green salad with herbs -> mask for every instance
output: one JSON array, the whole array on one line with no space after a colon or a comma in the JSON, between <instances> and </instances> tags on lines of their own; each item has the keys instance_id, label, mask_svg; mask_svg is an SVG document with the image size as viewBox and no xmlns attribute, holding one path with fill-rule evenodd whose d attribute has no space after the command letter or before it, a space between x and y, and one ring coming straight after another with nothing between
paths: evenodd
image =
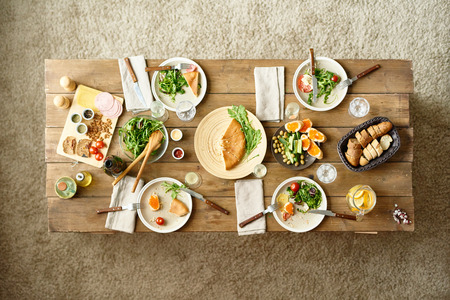
<instances>
[{"instance_id":1,"label":"green salad with herbs","mask_svg":"<svg viewBox=\"0 0 450 300\"><path fill-rule=\"evenodd\" d=\"M155 131L160 130L163 134L163 140L166 138L162 130L163 126L163 122L156 120L150 119L143 117L134 117L127 122L123 127L119 129L119 133L122 138L123 143L126 150L131 152L135 159L142 153L146 146L149 140L150 135ZM155 154L156 150L151 154Z\"/></svg>"},{"instance_id":2,"label":"green salad with herbs","mask_svg":"<svg viewBox=\"0 0 450 300\"><path fill-rule=\"evenodd\" d=\"M294 183L286 189L289 194L290 198L294 200L297 205L303 205L304 209L297 208L297 211L302 212L306 212L310 209L318 209L322 201L322 197L321 192L314 184L304 180L301 180ZM304 204L307 204L306 208Z\"/></svg>"},{"instance_id":3,"label":"green salad with herbs","mask_svg":"<svg viewBox=\"0 0 450 300\"><path fill-rule=\"evenodd\" d=\"M159 89L161 92L170 96L172 101L175 102L175 96L178 94L185 94L185 90L182 88L189 85L186 80L180 71L181 70L173 69L171 70L167 70L159 71L160 80L159 83L160 87Z\"/></svg>"},{"instance_id":4,"label":"green salad with herbs","mask_svg":"<svg viewBox=\"0 0 450 300\"><path fill-rule=\"evenodd\" d=\"M165 193L167 193L171 192L171 195L172 199L175 199L180 192L180 189L183 188L187 188L183 183L181 186L175 183L169 183L165 181L160 185L165 188Z\"/></svg>"},{"instance_id":5,"label":"green salad with herbs","mask_svg":"<svg viewBox=\"0 0 450 300\"><path fill-rule=\"evenodd\" d=\"M316 68L315 70L315 74L317 81L317 85L318 89L317 98L318 98L324 95L324 104L328 104L332 103L335 99L334 98L332 102L328 102L329 97L332 91L336 86L339 82L340 78L334 73L327 70L323 68L322 69ZM313 95L312 91L308 96L308 104L312 106ZM310 75L308 69L304 74Z\"/></svg>"},{"instance_id":6,"label":"green salad with herbs","mask_svg":"<svg viewBox=\"0 0 450 300\"><path fill-rule=\"evenodd\" d=\"M262 136L261 131L253 128L251 123L248 118L246 108L242 105L237 106L233 105L231 109L228 109L228 113L230 117L236 120L241 126L245 137L246 145L246 151L245 155L248 156L257 146L261 142Z\"/></svg>"}]
</instances>

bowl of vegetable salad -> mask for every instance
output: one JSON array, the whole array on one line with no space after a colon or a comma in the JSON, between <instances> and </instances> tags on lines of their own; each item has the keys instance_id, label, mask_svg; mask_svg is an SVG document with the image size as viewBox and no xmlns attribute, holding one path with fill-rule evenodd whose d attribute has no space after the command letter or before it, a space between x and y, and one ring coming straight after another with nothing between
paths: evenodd
<instances>
[{"instance_id":1,"label":"bowl of vegetable salad","mask_svg":"<svg viewBox=\"0 0 450 300\"><path fill-rule=\"evenodd\" d=\"M315 64L316 62L316 75L318 86L317 102L313 103L312 81L310 60L305 60L297 69L293 78L293 90L299 102L307 108L316 111L328 111L338 106L346 96L348 88L339 89L337 86L340 82L347 79L347 75L344 69L339 63L332 59L324 57L316 57Z\"/></svg>"},{"instance_id":2,"label":"bowl of vegetable salad","mask_svg":"<svg viewBox=\"0 0 450 300\"><path fill-rule=\"evenodd\" d=\"M122 152L129 158L133 160L139 156L143 151L148 142L150 136L154 131L160 130L164 136L162 140L161 145L157 150L153 151L147 162L154 162L161 158L167 150L168 144L168 133L166 128L162 122L157 120L150 116L144 115L139 115L134 117L133 117L124 124L119 130L119 142Z\"/></svg>"}]
</instances>

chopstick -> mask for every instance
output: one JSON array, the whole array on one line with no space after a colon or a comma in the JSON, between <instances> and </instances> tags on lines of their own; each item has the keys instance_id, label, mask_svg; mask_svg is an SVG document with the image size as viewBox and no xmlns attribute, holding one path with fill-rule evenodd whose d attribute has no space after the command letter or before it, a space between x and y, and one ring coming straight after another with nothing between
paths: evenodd
<instances>
[{"instance_id":1,"label":"chopstick","mask_svg":"<svg viewBox=\"0 0 450 300\"><path fill-rule=\"evenodd\" d=\"M148 148L150 144L148 142L146 146L140 155L121 173L113 182L112 185L114 186L124 177L138 162L144 158L147 152Z\"/></svg>"},{"instance_id":2,"label":"chopstick","mask_svg":"<svg viewBox=\"0 0 450 300\"><path fill-rule=\"evenodd\" d=\"M138 183L140 179L146 164L150 155L159 145L163 135L162 134L160 130L153 132L150 137L147 145L149 145L142 164L139 171L132 189L132 193L134 193L136 189Z\"/></svg>"}]
</instances>

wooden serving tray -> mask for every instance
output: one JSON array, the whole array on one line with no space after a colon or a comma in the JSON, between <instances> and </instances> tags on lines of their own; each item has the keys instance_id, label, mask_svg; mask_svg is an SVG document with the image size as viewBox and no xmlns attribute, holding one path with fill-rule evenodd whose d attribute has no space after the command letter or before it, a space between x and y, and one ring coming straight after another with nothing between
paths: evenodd
<instances>
[{"instance_id":1,"label":"wooden serving tray","mask_svg":"<svg viewBox=\"0 0 450 300\"><path fill-rule=\"evenodd\" d=\"M82 157L76 154L72 155L68 154L63 151L63 141L69 136L76 137L77 143L81 140L90 138L85 134L79 134L76 129L77 125L72 122L71 119L72 114L77 113L81 115L84 109L91 108L96 114L100 112L98 110L94 104L94 99L101 91L82 85L78 85L72 104L66 119L65 123L57 148L56 153L63 156L100 168L103 166L103 161L97 161L93 155L86 157ZM111 144L118 118L111 119L111 128L108 132L112 135L103 139L106 147L98 150L106 157ZM88 125L93 121L91 120L87 121L82 119L81 123ZM114 96L123 106L123 98ZM106 122L108 118L103 116L102 121ZM78 102L82 102L87 106L81 106Z\"/></svg>"}]
</instances>

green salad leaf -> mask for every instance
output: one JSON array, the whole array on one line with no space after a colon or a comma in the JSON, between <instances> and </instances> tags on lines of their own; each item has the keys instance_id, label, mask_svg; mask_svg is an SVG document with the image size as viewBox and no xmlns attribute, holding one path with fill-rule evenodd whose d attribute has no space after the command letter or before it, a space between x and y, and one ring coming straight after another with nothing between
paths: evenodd
<instances>
[{"instance_id":1,"label":"green salad leaf","mask_svg":"<svg viewBox=\"0 0 450 300\"><path fill-rule=\"evenodd\" d=\"M159 83L160 87L159 89L162 93L170 95L173 102L175 102L175 98L176 94L185 94L184 86L189 86L186 80L180 71L180 70L173 69L171 70L167 70L159 71L160 79Z\"/></svg>"},{"instance_id":2,"label":"green salad leaf","mask_svg":"<svg viewBox=\"0 0 450 300\"><path fill-rule=\"evenodd\" d=\"M248 156L257 146L261 141L262 135L260 129L256 130L252 127L251 123L248 119L247 112L243 105L236 106L232 104L232 108L228 110L229 116L239 122L242 127L241 131L242 130L244 134L246 143L246 156Z\"/></svg>"},{"instance_id":3,"label":"green salad leaf","mask_svg":"<svg viewBox=\"0 0 450 300\"><path fill-rule=\"evenodd\" d=\"M316 68L315 70L315 74L317 81L318 90L317 97L318 98L324 95L325 95L324 100L324 104L329 104L327 101L331 93L334 88L339 82L339 79L336 83L331 79L335 74L323 68L321 69ZM308 104L311 105L312 103L313 97L313 93L311 92L308 96ZM309 70L308 70L304 73L308 75L309 75Z\"/></svg>"},{"instance_id":4,"label":"green salad leaf","mask_svg":"<svg viewBox=\"0 0 450 300\"><path fill-rule=\"evenodd\" d=\"M171 195L172 199L175 199L180 192L180 188L186 188L186 187L183 183L181 186L175 183L173 183L171 184L165 181L160 185L165 188L165 193L171 192Z\"/></svg>"},{"instance_id":5,"label":"green salad leaf","mask_svg":"<svg viewBox=\"0 0 450 300\"><path fill-rule=\"evenodd\" d=\"M133 155L136 159L142 152L146 146L149 140L150 135L154 132L162 129L163 122L156 120L146 118L142 117L134 117L127 122L123 127L119 129L119 133L122 137L123 142L127 151L130 151ZM166 138L161 130L163 134L163 140Z\"/></svg>"},{"instance_id":6,"label":"green salad leaf","mask_svg":"<svg viewBox=\"0 0 450 300\"><path fill-rule=\"evenodd\" d=\"M290 187L287 188L290 198L293 198L296 204L306 203L309 209L317 209L320 205L322 201L321 191L313 184L306 181L302 180L297 182L300 187L296 194L293 192Z\"/></svg>"}]
</instances>

